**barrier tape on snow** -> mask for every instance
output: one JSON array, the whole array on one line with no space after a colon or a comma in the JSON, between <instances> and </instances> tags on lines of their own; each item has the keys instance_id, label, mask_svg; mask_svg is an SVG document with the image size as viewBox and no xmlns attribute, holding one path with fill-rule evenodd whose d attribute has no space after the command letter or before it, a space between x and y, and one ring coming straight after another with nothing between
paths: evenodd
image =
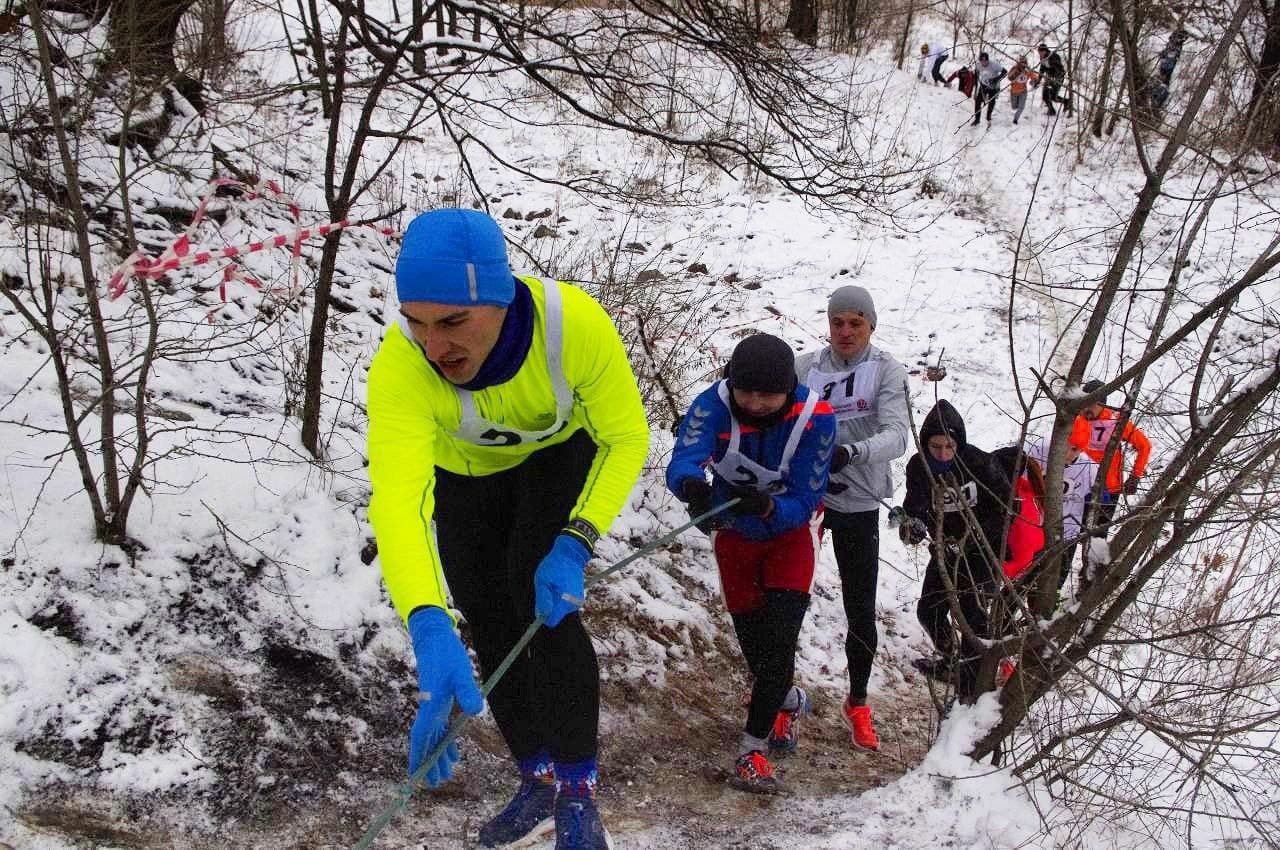
<instances>
[{"instance_id":1,"label":"barrier tape on snow","mask_svg":"<svg viewBox=\"0 0 1280 850\"><path fill-rule=\"evenodd\" d=\"M441 757L445 750L458 736L471 716L460 712L452 721L440 741L424 758L407 783L400 788L394 801L376 817L351 850L367 850L378 835L399 813L408 803L414 791L430 768ZM696 517L620 560L602 572L585 578L585 588L605 580L639 558L676 539L680 534L721 513L739 502L739 498L735 497ZM493 673L479 688L486 698L546 620L543 616L537 616Z\"/></svg>"},{"instance_id":2,"label":"barrier tape on snow","mask_svg":"<svg viewBox=\"0 0 1280 850\"><path fill-rule=\"evenodd\" d=\"M253 184L230 178L217 178L208 183L190 223L182 234L158 256L150 257L137 250L123 261L109 278L107 289L111 300L119 298L126 291L128 280L135 276L156 279L171 271L225 261L219 291L222 301L226 301L226 284L236 279L255 289L263 289L262 282L244 272L235 262L244 256L269 249L291 248L291 262L292 292L297 292L302 245L305 241L355 226L372 229L384 236L393 237L400 234L395 228L364 224L353 225L348 219L305 227L301 226L301 209L280 187L276 181L268 180L261 184ZM208 207L219 189L228 186L239 186L248 190L239 199L247 201L269 196L286 207L297 228L291 232L272 235L266 238L212 250L192 250L192 240L196 230L207 214Z\"/></svg>"}]
</instances>

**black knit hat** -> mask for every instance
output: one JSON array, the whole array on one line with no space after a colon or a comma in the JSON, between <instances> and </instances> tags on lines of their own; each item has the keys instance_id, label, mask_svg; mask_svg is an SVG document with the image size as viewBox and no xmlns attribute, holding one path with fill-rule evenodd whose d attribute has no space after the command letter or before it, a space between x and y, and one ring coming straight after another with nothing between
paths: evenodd
<instances>
[{"instance_id":1,"label":"black knit hat","mask_svg":"<svg viewBox=\"0 0 1280 850\"><path fill-rule=\"evenodd\" d=\"M783 339L764 333L760 333L745 338L735 347L725 373L731 387L745 391L780 393L790 393L797 384L794 354L790 346Z\"/></svg>"},{"instance_id":2,"label":"black knit hat","mask_svg":"<svg viewBox=\"0 0 1280 850\"><path fill-rule=\"evenodd\" d=\"M1102 381L1096 379L1092 379L1085 382L1082 387L1082 391L1087 394L1091 394L1102 388L1104 385Z\"/></svg>"}]
</instances>

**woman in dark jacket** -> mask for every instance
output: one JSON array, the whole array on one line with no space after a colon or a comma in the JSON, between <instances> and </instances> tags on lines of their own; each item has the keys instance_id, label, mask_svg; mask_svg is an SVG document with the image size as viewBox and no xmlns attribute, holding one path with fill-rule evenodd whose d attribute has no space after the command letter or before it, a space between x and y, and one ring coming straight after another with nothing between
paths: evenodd
<instances>
[{"instance_id":1,"label":"woman in dark jacket","mask_svg":"<svg viewBox=\"0 0 1280 850\"><path fill-rule=\"evenodd\" d=\"M905 542L915 545L929 537L933 541L916 614L942 658L919 665L923 672L937 675L955 667L957 674L957 691L962 697L972 693L972 663L981 653L982 647L963 635L958 647L950 618L951 606L943 569L956 591L959 607L973 634L981 639L989 634L988 605L997 588L994 569L1003 561L1002 540L1011 493L1010 478L999 469L988 453L967 443L963 419L950 403L941 399L925 418L919 434L922 451L909 459L906 470L905 520L899 530ZM935 512L935 490L941 509ZM963 663L954 663L957 654Z\"/></svg>"}]
</instances>

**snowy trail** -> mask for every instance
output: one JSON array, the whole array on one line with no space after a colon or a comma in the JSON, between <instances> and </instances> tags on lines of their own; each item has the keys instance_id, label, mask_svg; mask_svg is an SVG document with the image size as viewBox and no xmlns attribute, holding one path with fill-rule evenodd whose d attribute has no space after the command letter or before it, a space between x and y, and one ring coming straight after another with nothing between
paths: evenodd
<instances>
[{"instance_id":1,"label":"snowy trail","mask_svg":"<svg viewBox=\"0 0 1280 850\"><path fill-rule=\"evenodd\" d=\"M358 559L369 529L360 512L359 420L340 431L356 458L339 495L317 491L308 466L190 462L172 477L200 485L153 502L137 533L156 544L137 565L105 564L79 509L50 509L24 530L17 566L4 575L12 595L3 619L22 696L0 705L13 770L0 777L0 803L18 808L20 825L0 824L0 838L28 850L55 850L78 845L344 849L352 844L401 781L412 676L403 626L382 598L377 568ZM745 796L723 784L742 717L743 667L724 616L705 540L688 537L680 564L665 555L636 565L587 612L605 672L601 801L620 848L1016 846L1035 833L1035 823L1000 775L979 779L961 757L965 729L943 728L944 746L924 761L936 722L926 687L907 662L928 647L913 614L927 553L906 547L882 531L878 616L883 630L870 696L884 746L878 756L852 750L838 716L845 669L839 580L829 546L821 554L798 661L798 681L813 693L818 712L804 727L801 753L781 764L790 797ZM679 271L696 261L712 270L689 285L732 293L737 309L711 341L721 359L747 329L776 332L804 351L823 344L826 294L847 282L870 288L880 317L874 341L907 365L916 420L940 397L951 398L989 449L1015 438L1005 310L1012 248L1046 138L1044 117L1031 104L1023 125L1011 129L1003 96L993 129L965 127L972 110L954 91L932 90L892 72L885 102L910 117L910 141L935 150L937 191L921 188L900 229L815 212L772 189L726 181L718 204L636 221L634 211L601 209L570 193L495 173L488 185L496 214L513 207L522 217L502 220L513 240L547 260L616 237L691 247ZM377 846L462 848L512 791L511 770L490 720L469 726L460 779L416 798ZM292 425L271 419L280 404L273 380L202 362L161 374L156 392L205 424L253 413L292 440ZM363 369L382 329L376 322L393 264L384 246L344 240L344 296L354 303L340 355L351 360L355 397L363 397ZM1014 312L1019 372L1043 360L1069 318L1054 302L1019 301ZM565 170L632 165L594 134L564 127ZM13 493L39 492L45 472L25 436L7 460ZM654 537L653 507L638 498L614 526L611 544ZM1029 233L1042 241L1062 202L1051 190L1037 203ZM424 185L450 155L443 140L414 164ZM563 241L535 236L542 210L564 217ZM1063 271L1028 254L1022 262L1031 280L1055 280ZM64 466L49 491L74 501L78 485ZM13 346L11 377L37 362L39 353ZM920 376L944 352L949 378L935 385ZM320 145L300 129L289 141L313 161ZM26 521L27 504L12 498L11 527ZM227 544L222 522L254 546ZM24 801L24 787L58 789ZM1044 173L1060 173L1056 148Z\"/></svg>"}]
</instances>

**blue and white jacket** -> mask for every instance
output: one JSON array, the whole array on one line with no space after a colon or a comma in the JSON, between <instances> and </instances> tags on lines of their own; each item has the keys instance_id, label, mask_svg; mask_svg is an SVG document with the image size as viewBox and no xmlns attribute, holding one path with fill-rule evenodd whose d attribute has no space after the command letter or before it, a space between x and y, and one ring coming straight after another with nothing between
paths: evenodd
<instances>
[{"instance_id":1,"label":"blue and white jacket","mask_svg":"<svg viewBox=\"0 0 1280 850\"><path fill-rule=\"evenodd\" d=\"M830 461L835 444L836 418L828 402L817 400L807 418L803 415L811 390L803 385L797 386L795 403L779 423L765 430L740 424L738 455L763 468L780 471L794 429L804 427L786 469L774 487L765 490L773 495L774 508L767 518L729 514L724 518L727 525L752 540L765 540L806 524L819 506L827 486ZM679 497L683 482L690 477L705 480L705 469L711 467L714 504L732 499L734 486L750 486L751 475L736 481L727 478L723 462L730 447L734 421L726 400L728 391L718 382L699 394L681 423L666 476L668 488Z\"/></svg>"}]
</instances>

